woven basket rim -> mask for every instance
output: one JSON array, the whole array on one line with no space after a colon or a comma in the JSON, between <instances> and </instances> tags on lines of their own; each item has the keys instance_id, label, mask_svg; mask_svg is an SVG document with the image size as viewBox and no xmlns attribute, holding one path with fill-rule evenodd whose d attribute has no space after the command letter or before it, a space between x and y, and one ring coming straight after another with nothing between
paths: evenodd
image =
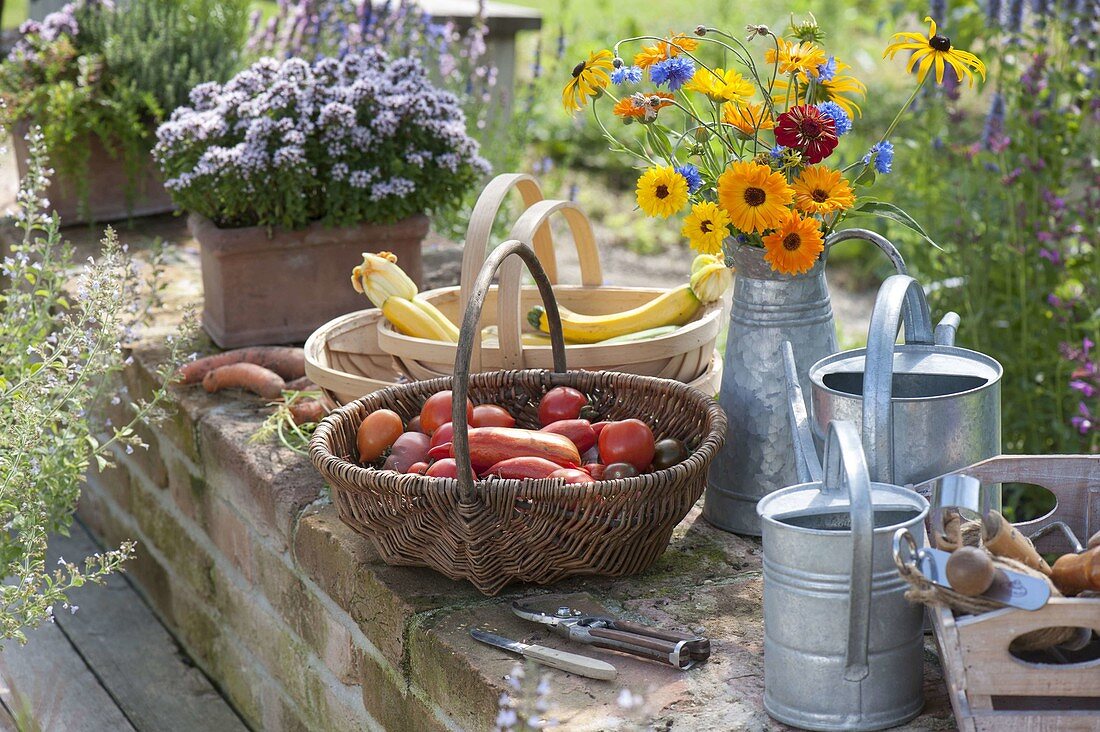
<instances>
[{"instance_id":1,"label":"woven basket rim","mask_svg":"<svg viewBox=\"0 0 1100 732\"><path fill-rule=\"evenodd\" d=\"M502 374L510 378L528 375L568 380L571 375L601 378L616 389L647 386L671 391L670 397L683 399L693 404L708 416L709 427L699 444L682 462L668 468L628 478L580 484L567 484L559 480L475 479L474 494L481 496L509 492L520 486L561 483L561 488L567 492L561 498L581 498L589 494L610 498L628 491L673 485L697 473L710 462L719 448L726 429L726 416L716 400L699 390L678 381L611 371L570 371L559 373L544 369L526 369L485 372L469 375L470 386L475 387L480 381L498 378ZM381 401L405 391L430 389L434 393L452 388L453 377L447 376L430 380L393 385L379 390L337 408L319 423L309 444L310 460L327 479L341 471L343 475L341 490L347 490L346 484L352 484L358 492L368 492L361 487L370 485L382 470L366 468L334 454L326 445L327 439L364 402L375 400ZM400 473L396 493L413 497L459 489L457 479ZM627 381L624 386L616 381Z\"/></svg>"}]
</instances>

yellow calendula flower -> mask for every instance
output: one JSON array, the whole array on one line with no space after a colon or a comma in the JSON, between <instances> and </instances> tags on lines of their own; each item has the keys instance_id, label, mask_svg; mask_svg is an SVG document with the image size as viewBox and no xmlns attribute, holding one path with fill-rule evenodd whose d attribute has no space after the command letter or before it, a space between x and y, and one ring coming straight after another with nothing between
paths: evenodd
<instances>
[{"instance_id":1,"label":"yellow calendula flower","mask_svg":"<svg viewBox=\"0 0 1100 732\"><path fill-rule=\"evenodd\" d=\"M765 56L765 61L770 64L778 64L778 70L780 74L787 74L800 72L811 73L816 76L818 67L826 63L827 58L824 50L815 44L807 42L801 42L795 43L781 37L777 37L778 53L775 48L767 50Z\"/></svg>"},{"instance_id":2,"label":"yellow calendula flower","mask_svg":"<svg viewBox=\"0 0 1100 732\"><path fill-rule=\"evenodd\" d=\"M699 41L682 33L671 33L669 37L660 41L654 45L646 46L634 57L634 65L638 66L643 69L647 69L654 64L678 55L682 52L691 52L697 49Z\"/></svg>"},{"instance_id":3,"label":"yellow calendula flower","mask_svg":"<svg viewBox=\"0 0 1100 732\"><path fill-rule=\"evenodd\" d=\"M937 32L937 24L930 16L923 19L930 24L927 36L918 33L908 32L896 33L885 50L883 57L892 59L899 52L905 50L914 51L907 65L907 72L911 72L918 63L918 83L923 83L930 69L935 68L936 84L942 83L945 67L949 65L955 72L959 82L966 78L973 87L975 73L979 74L984 82L986 75L985 64L974 54L952 47L948 37Z\"/></svg>"},{"instance_id":4,"label":"yellow calendula flower","mask_svg":"<svg viewBox=\"0 0 1100 732\"><path fill-rule=\"evenodd\" d=\"M688 201L688 181L671 166L659 166L647 170L639 179L637 184L636 197L639 206L647 215L666 218L680 211Z\"/></svg>"},{"instance_id":5,"label":"yellow calendula flower","mask_svg":"<svg viewBox=\"0 0 1100 732\"><path fill-rule=\"evenodd\" d=\"M704 254L719 254L722 250L722 242L729 234L728 226L731 222L726 212L716 204L708 201L695 203L691 212L685 219L681 233L688 239L692 248Z\"/></svg>"},{"instance_id":6,"label":"yellow calendula flower","mask_svg":"<svg viewBox=\"0 0 1100 732\"><path fill-rule=\"evenodd\" d=\"M765 165L741 161L732 163L720 176L717 183L719 205L726 211L735 227L744 233L761 232L774 228L785 218L793 199L794 193L782 175Z\"/></svg>"},{"instance_id":7,"label":"yellow calendula flower","mask_svg":"<svg viewBox=\"0 0 1100 732\"><path fill-rule=\"evenodd\" d=\"M795 193L795 204L798 209L809 214L824 214L847 209L854 205L855 196L848 182L838 170L830 169L824 165L806 167L792 185Z\"/></svg>"},{"instance_id":8,"label":"yellow calendula flower","mask_svg":"<svg viewBox=\"0 0 1100 732\"><path fill-rule=\"evenodd\" d=\"M733 70L724 70L720 68L716 68L712 71L700 67L695 73L692 79L685 85L685 89L701 93L718 102L746 101L754 95L755 88L753 84L745 79L741 74Z\"/></svg>"},{"instance_id":9,"label":"yellow calendula flower","mask_svg":"<svg viewBox=\"0 0 1100 732\"><path fill-rule=\"evenodd\" d=\"M590 53L589 58L576 65L572 71L572 78L565 86L562 93L562 102L566 110L574 113L586 105L589 99L598 96L601 91L609 85L613 55L607 49Z\"/></svg>"},{"instance_id":10,"label":"yellow calendula flower","mask_svg":"<svg viewBox=\"0 0 1100 732\"><path fill-rule=\"evenodd\" d=\"M742 105L731 103L725 103L722 109L722 122L733 126L746 135L752 136L755 131L772 129L776 126L769 110L762 103L750 103Z\"/></svg>"},{"instance_id":11,"label":"yellow calendula flower","mask_svg":"<svg viewBox=\"0 0 1100 732\"><path fill-rule=\"evenodd\" d=\"M803 218L798 212L791 210L775 232L764 237L763 242L766 250L765 259L775 271L786 274L801 274L808 271L813 267L824 248L824 242L818 221L810 217Z\"/></svg>"}]
</instances>

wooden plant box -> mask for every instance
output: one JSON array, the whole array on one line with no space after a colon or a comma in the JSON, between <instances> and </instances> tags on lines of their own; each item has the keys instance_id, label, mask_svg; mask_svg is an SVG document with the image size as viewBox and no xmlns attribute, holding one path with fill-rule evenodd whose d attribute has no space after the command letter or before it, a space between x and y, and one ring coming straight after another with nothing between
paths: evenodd
<instances>
[{"instance_id":1,"label":"wooden plant box","mask_svg":"<svg viewBox=\"0 0 1100 732\"><path fill-rule=\"evenodd\" d=\"M1100 729L1100 640L1096 635L1082 651L1063 653L1064 663L1026 661L1009 653L1009 644L1021 634L1046 627L1089 627L1100 636L1100 598L1052 598L1043 609L1033 612L1008 608L979 615L956 615L946 607L930 612L953 708L961 732L1094 732ZM1049 489L1058 500L1055 510L1040 519L1015 524L1026 536L1056 521L1064 521L1082 543L1100 528L1100 456L998 456L954 472L976 477L984 484L1011 482L1032 483ZM1043 553L1067 553L1074 549L1062 533L1055 530L1036 540L1036 547ZM914 487L923 494L929 494L934 480Z\"/></svg>"}]
</instances>

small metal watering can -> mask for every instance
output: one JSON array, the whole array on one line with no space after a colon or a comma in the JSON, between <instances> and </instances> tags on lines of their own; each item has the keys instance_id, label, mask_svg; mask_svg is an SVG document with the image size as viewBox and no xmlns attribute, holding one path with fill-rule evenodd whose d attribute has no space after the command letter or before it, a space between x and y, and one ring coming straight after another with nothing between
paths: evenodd
<instances>
[{"instance_id":1,"label":"small metal watering can","mask_svg":"<svg viewBox=\"0 0 1100 732\"><path fill-rule=\"evenodd\" d=\"M960 317L949 312L933 331L927 300L918 281L906 275L892 275L881 286L871 318L866 348L846 351L823 358L809 369L811 415L807 415L796 380L792 383L793 354L787 344L784 353L788 374L788 392L796 449L806 460L799 460L799 480L820 479L813 444L821 444L827 424L834 420L849 420L862 425L863 445L872 480L905 485L919 483L1000 454L1001 415L1000 390L1003 367L991 357L953 345ZM894 345L900 323L904 322L905 344ZM999 490L994 504L999 507Z\"/></svg>"},{"instance_id":2,"label":"small metal watering can","mask_svg":"<svg viewBox=\"0 0 1100 732\"><path fill-rule=\"evenodd\" d=\"M922 706L923 609L903 598L908 585L893 566L892 535L903 526L923 545L924 523L930 504L917 493L896 485L871 482L855 425L850 422L831 422L826 432L824 481L798 484L766 495L757 505L763 532L765 710L777 720L810 730L875 730L900 724L918 715Z\"/></svg>"}]
</instances>

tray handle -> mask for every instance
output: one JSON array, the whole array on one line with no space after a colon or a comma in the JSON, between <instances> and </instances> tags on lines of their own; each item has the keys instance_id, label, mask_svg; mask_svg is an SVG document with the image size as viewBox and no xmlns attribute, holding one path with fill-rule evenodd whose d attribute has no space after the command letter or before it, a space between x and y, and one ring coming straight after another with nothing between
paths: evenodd
<instances>
[{"instance_id":1,"label":"tray handle","mask_svg":"<svg viewBox=\"0 0 1100 732\"><path fill-rule=\"evenodd\" d=\"M464 314L457 347L452 387L452 403L453 443L461 501L468 504L474 500L474 478L470 462L468 426L465 406L469 391L469 380L473 348L480 340L480 322L484 301L494 276L506 259L515 254L526 265L533 277L541 295L548 319L555 372L564 374L567 369L565 348L560 317L552 286L534 250L526 243L516 240L507 240L489 254L470 291L470 299Z\"/></svg>"}]
</instances>

